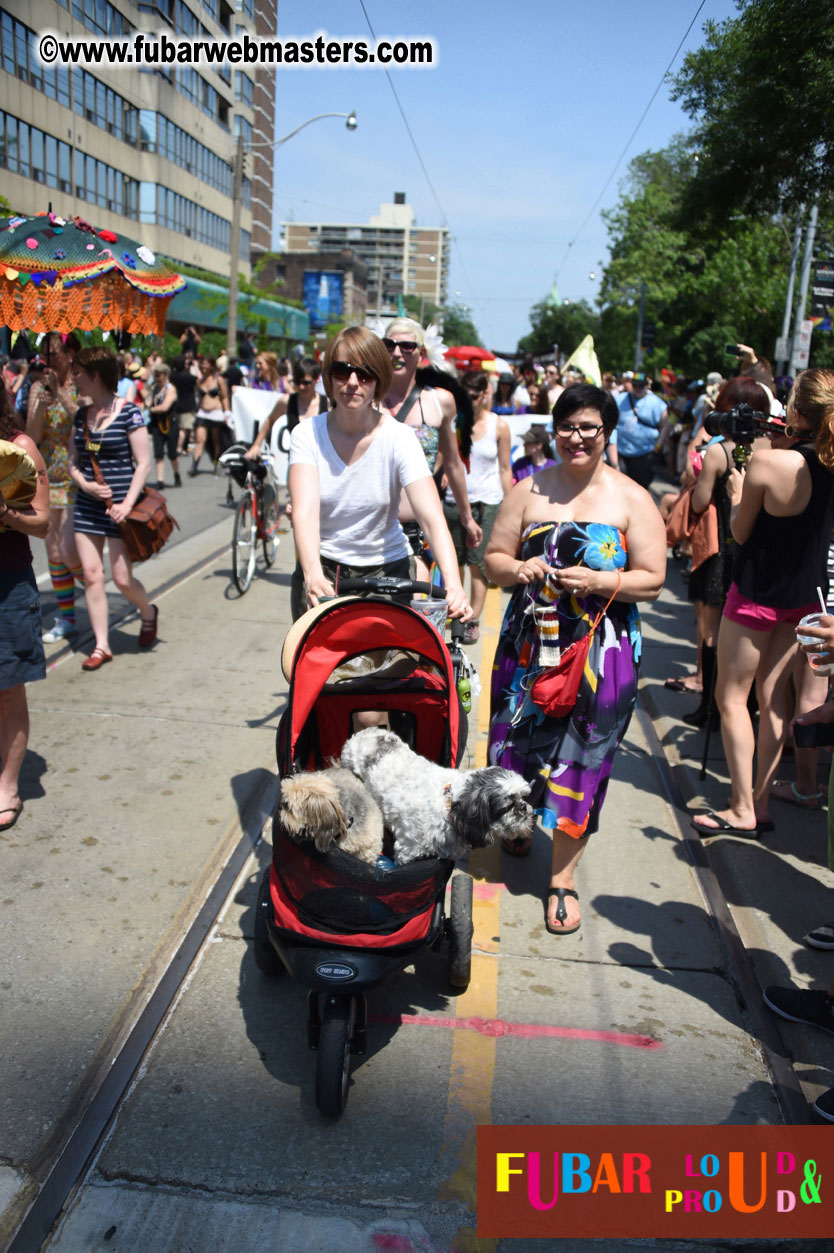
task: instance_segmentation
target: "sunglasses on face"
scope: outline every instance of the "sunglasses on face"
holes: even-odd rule
[[[401,341],[395,340],[389,337],[383,337],[382,342],[385,348],[392,353],[397,346],[403,354],[410,354],[417,350],[420,345],[415,341]]]
[[[340,382],[347,382],[352,374],[356,375],[357,381],[361,384],[368,384],[378,381],[377,375],[372,371],[364,367],[356,366],[351,363],[338,361],[333,361],[330,368],[331,377]]]
[[[301,386],[313,385],[315,382],[314,378],[306,377],[299,380],[296,385]]]
[[[603,425],[588,424],[574,425],[563,422],[556,425],[555,430],[558,436],[565,439],[570,439],[574,433],[578,433],[583,441],[588,442],[594,441],[599,433],[603,429]]]

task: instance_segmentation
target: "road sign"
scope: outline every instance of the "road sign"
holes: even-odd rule
[[[797,371],[808,367],[812,333],[814,324],[812,320],[808,319],[803,321],[800,325],[800,330],[794,348],[791,365],[794,376]]]
[[[831,312],[834,307],[834,260],[825,261],[817,259],[813,264],[813,273],[811,287],[811,296],[810,317],[815,318],[826,318],[831,316]]]

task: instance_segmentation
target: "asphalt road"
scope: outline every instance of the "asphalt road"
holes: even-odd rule
[[[812,1030],[763,1023],[758,984],[786,980],[823,985],[830,962],[797,942],[809,922],[824,922],[832,883],[823,863],[824,816],[786,809],[768,846],[723,840],[693,852],[674,802],[699,791],[693,761],[701,740],[678,720],[686,699],[662,688],[662,678],[685,668],[689,620],[675,572],[661,600],[646,611],[642,706],[619,755],[599,835],[593,837],[579,875],[584,927],[573,937],[552,937],[542,925],[549,842],[539,833],[530,859],[512,862],[493,848],[468,859],[476,881],[473,980],[465,994],[450,992],[443,955],[429,953],[372,995],[368,1054],[355,1062],[347,1111],[337,1124],[323,1121],[312,1100],[314,1059],[305,1042],[305,991],[285,977],[269,981],[253,965],[252,932],[256,884],[269,855],[267,822],[275,792],[274,734],[287,695],[279,655],[288,624],[292,540],[284,537],[274,566],[240,599],[231,587],[228,553],[232,522],[223,481],[204,474],[168,496],[183,533],[140,572],[160,609],[160,640],[148,656],[137,649],[138,622],[112,595],[114,664],[91,676],[80,671],[80,653],[53,646],[48,679],[28,689],[33,726],[23,777],[24,814],[0,842],[5,896],[0,925],[0,1212],[0,1245],[8,1242],[71,1131],[99,1088],[220,869],[243,840],[252,851],[164,1024],[156,1034],[49,1247],[62,1250],[318,1249],[490,1250],[496,1241],[475,1241],[475,1134],[478,1123],[617,1124],[778,1124],[806,1111],[803,1101],[830,1085],[834,1047]],[[494,592],[474,656],[487,677],[502,604]],[[470,720],[469,765],[484,762],[487,710],[483,699]],[[720,748],[714,744],[705,799],[714,805],[724,792]]]

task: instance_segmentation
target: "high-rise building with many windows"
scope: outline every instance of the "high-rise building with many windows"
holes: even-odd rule
[[[17,0],[0,0],[0,191],[14,210],[25,215],[46,210],[50,201],[58,215],[83,217],[152,243],[154,250],[175,260],[228,276],[232,210],[234,150],[239,132],[255,154],[242,185],[240,268],[246,272],[250,258],[271,247],[273,151],[267,145],[273,138],[275,69],[243,66],[124,68],[42,66],[36,52],[38,34],[48,29],[70,37],[126,35],[137,29],[191,38],[222,39],[244,31],[261,35],[275,35],[278,0],[32,0],[24,6]]]
[[[317,270],[316,254],[337,252],[346,248],[351,250],[367,265],[367,291],[366,324],[373,327],[379,319],[384,321],[396,315],[399,296],[411,295],[422,301],[442,307],[447,303],[450,256],[450,237],[447,227],[420,227],[415,222],[413,207],[407,204],[404,193],[395,193],[393,202],[380,205],[380,213],[372,216],[367,224],[283,222],[285,254],[306,254],[310,259],[310,270]]]

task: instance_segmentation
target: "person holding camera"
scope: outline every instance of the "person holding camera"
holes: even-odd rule
[[[734,544],[730,529],[731,506],[728,491],[728,481],[733,465],[735,442],[724,435],[717,435],[702,451],[702,467],[692,492],[691,506],[694,513],[701,515],[714,503],[716,511],[719,550],[691,571],[687,587],[687,598],[694,606],[696,621],[696,638],[700,656],[700,672],[702,676],[702,698],[697,708],[683,715],[683,721],[694,727],[702,727],[706,722],[713,706],[716,666],[716,646],[722,611],[732,579]],[[765,421],[770,412],[769,399],[764,389],[752,379],[735,378],[724,384],[715,400],[715,414],[730,413],[737,406],[746,405]],[[709,417],[710,425],[714,428],[715,419]]]
[[[772,827],[768,812],[770,793],[787,729],[786,706],[787,689],[796,656],[795,627],[805,615],[818,609],[817,588],[828,589],[827,556],[834,514],[834,370],[814,369],[800,374],[789,396],[784,434],[791,443],[788,448],[756,451],[744,472],[734,468],[727,479],[731,533],[737,545],[732,579],[718,635],[718,673],[716,697],[721,717],[722,737],[732,788],[729,808],[695,816],[693,826],[700,835],[731,834],[753,839]],[[759,732],[756,744],[746,700],[755,679],[760,709]],[[757,776],[753,782],[754,747],[757,754]]]

